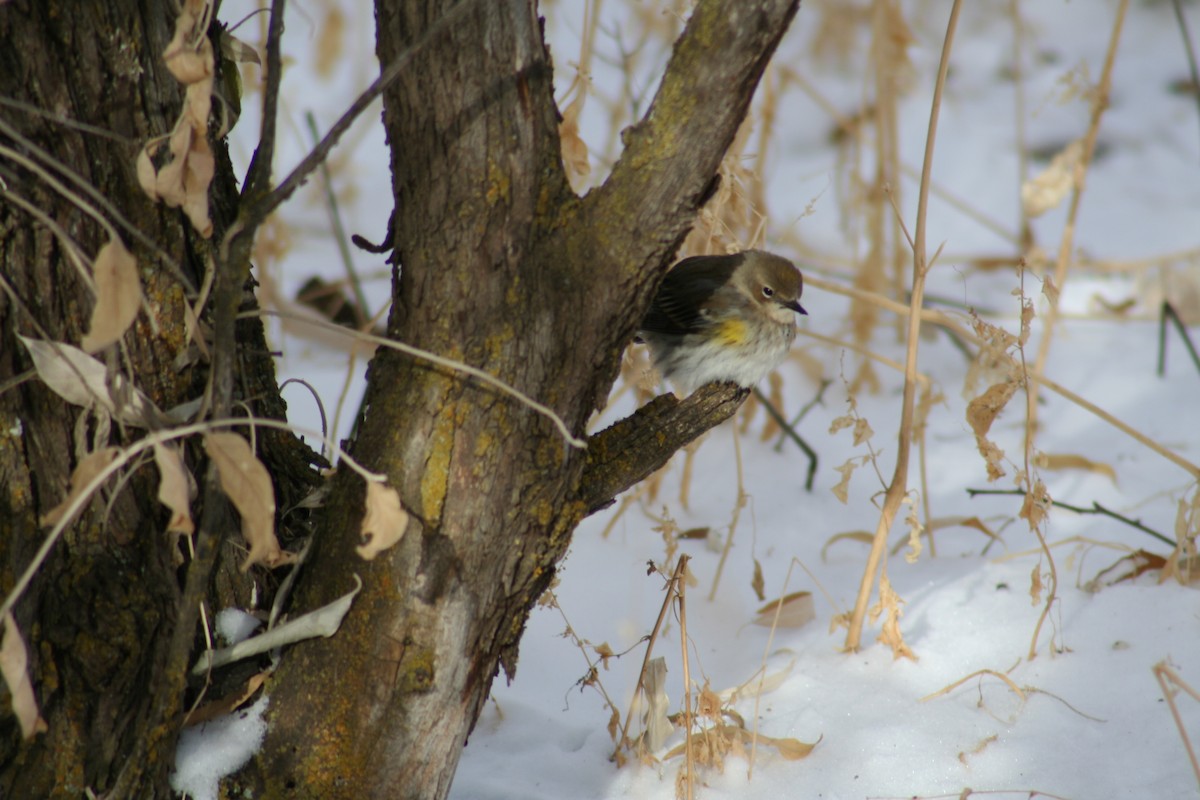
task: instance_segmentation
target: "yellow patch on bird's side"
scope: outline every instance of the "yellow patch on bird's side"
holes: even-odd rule
[[[737,319],[729,319],[720,323],[717,332],[717,336],[721,343],[729,345],[740,345],[745,342],[747,335],[747,327],[745,322]]]

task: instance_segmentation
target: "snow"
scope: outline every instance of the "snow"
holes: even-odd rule
[[[266,722],[263,717],[270,698],[263,696],[251,705],[221,718],[186,729],[181,734],[176,753],[176,768],[170,777],[173,790],[197,800],[217,800],[220,779],[242,767],[260,747],[266,732]]]
[[[965,386],[967,361],[942,332],[921,341],[920,368],[942,395],[931,411],[927,441],[928,501],[936,520],[976,517],[1000,538],[994,542],[974,527],[949,523],[935,532],[937,552],[908,563],[904,546],[887,559],[887,577],[903,601],[900,629],[918,660],[896,659],[869,623],[859,653],[842,652],[846,634],[828,624],[853,606],[868,547],[838,533],[875,530],[883,485],[870,462],[855,472],[844,505],[832,495],[837,465],[870,452],[829,425],[848,411],[846,381],[859,369],[855,354],[799,337],[797,348],[834,383],[799,426],[821,459],[813,492],[802,489],[807,460],[791,442],[760,441],[761,412],[736,442],[733,424],[714,430],[698,450],[686,504],[681,497],[682,456],[671,465],[656,497],[596,515],[579,526],[555,591],[558,605],[532,611],[512,684],[500,676],[465,750],[451,790],[454,800],[673,799],[683,758],[616,768],[603,697],[581,681],[597,654],[562,635],[568,624],[576,636],[619,653],[597,674],[625,719],[650,630],[664,598],[664,579],[645,570],[667,556],[658,518],[667,513],[681,529],[707,527],[723,543],[737,504],[739,450],[746,496],[716,599],[707,600],[721,553],[699,539],[679,542],[697,582],[686,590],[692,681],[721,691],[755,679],[760,668],[784,678],[775,690],[738,701],[733,709],[764,735],[819,742],[809,757],[791,762],[761,745],[754,763],[729,755],[723,769],[698,768],[695,797],[710,799],[955,797],[969,787],[990,797],[1153,798],[1195,796],[1196,779],[1152,668],[1165,661],[1192,687],[1200,687],[1200,594],[1152,573],[1089,591],[1088,584],[1133,548],[1168,556],[1168,546],[1112,517],[1051,509],[1045,528],[1058,574],[1058,599],[1033,642],[1047,590],[1031,598],[1031,573],[1047,578],[1049,564],[1010,495],[967,496],[966,488],[1010,489],[1021,460],[1025,397],[1018,393],[990,433],[1009,458],[1008,476],[990,486],[967,421]],[[1133,3],[1126,20],[1100,140],[1106,150],[1089,171],[1073,249],[1104,263],[1148,259],[1196,248],[1200,202],[1200,121],[1193,98],[1166,90],[1188,70],[1169,3]],[[1200,459],[1200,376],[1171,330],[1167,375],[1156,376],[1159,286],[1197,288],[1195,257],[1178,257],[1143,271],[1103,269],[1068,276],[1046,370],[1048,376],[1194,464]],[[1011,25],[1006,2],[965,3],[937,144],[934,181],[1013,232],[1018,224],[1019,179],[1014,144]],[[834,125],[820,106],[793,90],[780,105],[767,187],[767,247],[788,254],[781,240],[805,242],[805,272],[845,283],[835,265],[865,251],[861,220],[847,222],[845,165],[827,139]],[[1040,391],[1038,449],[1045,454],[1082,456],[1113,470],[1040,469],[1052,498],[1086,508],[1094,502],[1174,538],[1178,504],[1196,489],[1188,472],[1058,394]],[[1024,2],[1027,137],[1032,146],[1064,145],[1087,130],[1088,103],[1063,97],[1068,71],[1098,79],[1117,3]],[[947,244],[930,277],[930,294],[990,311],[989,321],[1017,333],[1020,282],[1011,268],[979,271],[972,258],[1016,253],[1012,241],[936,197],[930,205],[929,250]],[[285,82],[280,175],[309,148],[301,114],[311,108],[325,130],[376,69],[371,59],[340,59],[331,77],[316,78],[308,64],[320,21],[306,18],[288,30],[294,61]],[[902,161],[919,170],[948,3],[903,2],[914,29],[912,90],[900,106]],[[341,180],[356,191],[342,203],[350,230],[380,239],[392,201],[378,117],[369,111],[355,128]],[[814,60],[810,41],[825,4],[805,2],[774,62],[804,73],[845,114],[861,106],[866,41],[841,64]],[[261,737],[261,701],[238,723],[209,723],[202,748],[185,733],[175,786],[197,798],[215,798],[217,766],[233,769]],[[298,240],[274,273],[285,296],[314,271],[334,279],[342,273],[322,202],[313,188],[283,210]],[[347,367],[346,355],[275,328],[283,374],[317,385],[331,412]],[[886,481],[894,467],[902,378],[879,366],[880,392],[856,391],[857,413],[871,422],[877,470]],[[817,619],[803,628],[771,630],[751,624],[761,603],[750,586],[757,560],[768,599],[804,589],[814,594]],[[584,6],[559,1],[544,8],[561,98],[573,75]],[[809,287],[803,326],[825,335],[846,337],[846,298]],[[672,616],[654,647],[667,660],[671,711],[681,710],[680,624]],[[818,390],[797,359],[782,367],[785,414],[794,415]],[[1065,204],[1033,222],[1035,239],[1053,258],[1066,220]],[[373,53],[371,13],[347,12],[348,53]],[[596,150],[608,139],[608,112],[593,98],[583,112],[583,138]],[[636,40],[634,12],[612,2],[603,6],[602,29]],[[669,49],[651,43],[633,83],[651,87]],[[257,130],[251,101],[235,133],[235,154],[244,165]],[[871,345],[876,352],[902,362],[904,352],[887,317]],[[1024,286],[1039,312],[1027,352],[1031,362],[1044,330],[1041,285],[1028,274]],[[311,397],[287,389],[294,422],[320,427]],[[1180,693],[1176,702],[1193,742],[1200,733],[1200,703]],[[616,95],[620,74],[599,60],[592,71],[597,93]],[[899,205],[911,231],[916,209],[915,181],[901,179]],[[360,270],[378,275],[374,289],[388,290],[381,259],[355,253]],[[344,436],[361,392],[362,360],[339,424]],[[1101,310],[1097,298],[1135,304],[1123,318]],[[633,410],[626,393],[600,424]],[[603,181],[605,157],[594,153],[592,182]],[[908,486],[923,489],[915,449]],[[889,542],[902,545],[906,535],[901,517]],[[202,758],[205,783],[189,778]]]

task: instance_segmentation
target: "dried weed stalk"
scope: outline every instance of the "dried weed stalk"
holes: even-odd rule
[[[920,314],[915,312],[909,316],[904,392],[895,470],[887,490],[872,546],[851,617],[845,644],[846,650],[856,650],[860,647],[863,622],[867,614],[869,598],[886,549],[887,538],[902,501],[908,492],[907,484],[908,464],[913,431],[917,378],[916,362],[920,331]],[[915,234],[912,245],[913,255],[911,298],[910,305],[915,311],[921,308],[928,265],[925,242],[929,179],[931,172],[938,117],[961,1],[956,0],[950,12],[932,103],[919,196]],[[897,655],[911,655],[901,638],[888,640]],[[881,603],[884,597],[881,575]],[[894,633],[899,637],[899,630],[897,626]]]

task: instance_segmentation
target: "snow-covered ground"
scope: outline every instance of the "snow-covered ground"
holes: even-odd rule
[[[918,660],[896,659],[869,624],[860,652],[844,653],[845,630],[829,631],[829,620],[853,607],[868,546],[841,533],[875,531],[883,482],[894,470],[902,377],[879,366],[880,390],[856,390],[857,413],[870,422],[875,461],[856,469],[844,504],[830,491],[842,476],[833,468],[871,451],[830,424],[848,411],[847,381],[858,372],[858,355],[800,335],[796,359],[782,368],[784,413],[792,416],[819,393],[809,365],[832,383],[798,428],[821,457],[814,490],[803,490],[807,460],[791,442],[761,441],[761,411],[739,437],[730,423],[712,432],[698,449],[684,506],[682,456],[666,472],[657,495],[594,516],[578,529],[555,591],[558,607],[535,608],[522,643],[519,671],[510,686],[501,677],[461,759],[451,794],[456,800],[673,799],[683,757],[616,768],[605,701],[597,687],[580,685],[598,654],[574,639],[628,653],[599,667],[598,679],[625,719],[650,631],[664,599],[664,578],[647,574],[646,561],[665,563],[664,514],[682,530],[707,526],[710,537],[677,542],[697,582],[686,590],[692,688],[733,689],[767,671],[769,692],[746,691],[730,708],[764,735],[819,743],[805,759],[787,760],[771,745],[759,745],[753,765],[736,753],[697,771],[697,798],[955,798],[968,787],[989,797],[1168,798],[1195,796],[1198,783],[1152,667],[1164,661],[1194,687],[1200,687],[1200,593],[1153,573],[1111,584],[1122,571],[1100,574],[1134,549],[1167,556],[1171,548],[1116,518],[1052,509],[1044,526],[1058,573],[1058,597],[1028,658],[1047,588],[1031,598],[1031,575],[1050,568],[1013,495],[968,496],[967,488],[1010,489],[1023,460],[1024,396],[1015,397],[990,433],[1009,458],[1008,475],[990,486],[964,411],[986,382],[964,397],[969,363],[944,332],[928,330],[919,365],[941,395],[929,414],[926,487],[922,487],[915,449],[908,486],[943,524],[914,564],[902,546],[887,562],[888,579],[903,601],[901,631]],[[1196,254],[1167,258],[1200,247],[1200,123],[1194,94],[1171,90],[1189,74],[1183,44],[1169,2],[1134,2],[1121,33],[1111,96],[1078,217],[1074,250],[1093,262],[1154,262],[1143,269],[1100,268],[1070,274],[1062,288],[1063,318],[1053,332],[1046,374],[1193,464],[1200,461],[1200,375],[1172,331],[1167,376],[1157,377],[1157,304],[1165,290],[1187,310],[1200,294]],[[930,203],[929,248],[946,247],[929,278],[933,296],[991,312],[987,320],[1017,334],[1020,280],[1011,266],[981,271],[977,258],[1016,255],[1019,198],[1009,2],[964,3],[938,135],[933,180],[997,224],[988,228],[941,198]],[[803,241],[806,273],[846,285],[844,264],[864,253],[863,222],[851,217],[847,165],[830,140],[832,117],[793,83],[777,99],[766,194],[766,247],[797,257],[785,242]],[[1179,505],[1195,492],[1195,476],[1074,403],[1042,390],[1036,448],[1047,456],[1080,456],[1099,466],[1039,469],[1053,499],[1088,509],[1094,502],[1174,539]],[[1028,146],[1051,154],[1086,132],[1091,108],[1079,89],[1099,79],[1118,3],[1041,0],[1021,4]],[[329,28],[325,4],[291,10],[281,176],[310,144],[302,114],[311,108],[324,130],[375,72],[370,10],[346,1],[343,49],[329,76],[316,75],[312,51]],[[866,33],[837,60],[812,57],[818,24],[838,3],[805,2],[773,64],[799,73],[846,116],[862,106],[867,65]],[[337,155],[343,214],[351,231],[380,239],[392,201],[378,116],[367,114]],[[897,126],[902,162],[920,168],[935,72],[950,3],[914,0],[900,5],[911,26],[913,67]],[[293,247],[272,272],[285,295],[312,273],[342,274],[323,202],[315,190],[284,209]],[[337,388],[346,372],[346,355],[279,330],[282,374]],[[621,76],[598,55],[581,133],[593,152],[593,180],[602,180],[610,115],[596,97],[618,93]],[[560,0],[543,8],[561,90],[565,93],[579,49],[584,4]],[[776,629],[754,624],[761,602],[751,586],[758,563],[767,600],[802,589],[814,593],[816,618],[805,626]],[[847,339],[849,304],[844,295],[808,288],[804,330]],[[601,8],[597,52],[633,47],[644,22],[612,0]],[[674,713],[684,697],[678,622],[672,615],[654,648],[668,663],[666,689]],[[1066,202],[1033,222],[1034,241],[1054,258],[1066,221]],[[669,49],[650,43],[630,85],[649,91]],[[869,345],[875,352],[902,362],[905,350],[888,318]],[[1031,273],[1023,283],[1039,314],[1027,351],[1031,364],[1043,332],[1041,286]],[[1200,703],[1182,693],[1176,699],[1185,728],[1200,740]],[[249,110],[236,131],[235,151],[243,164],[258,124]],[[288,391],[295,422],[318,428],[311,399]],[[911,231],[915,214],[915,182],[900,180],[900,206]],[[231,758],[202,743],[188,758],[226,766]],[[724,541],[734,538],[715,599],[708,599]],[[739,491],[738,450],[747,502],[730,533]],[[381,261],[356,253],[359,270],[382,275]],[[605,416],[614,420],[633,409],[627,392]],[[343,436],[362,388],[355,386],[342,416]],[[963,521],[972,518],[999,536],[995,541]],[[903,513],[890,541],[904,544]],[[656,755],[683,741],[679,730]],[[1184,4],[1198,30],[1200,10]]]

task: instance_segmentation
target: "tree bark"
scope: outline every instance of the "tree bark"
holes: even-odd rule
[[[146,305],[136,322],[119,346],[98,355],[164,410],[203,395],[211,371],[185,335],[185,313],[213,260],[214,245],[197,235],[180,212],[151,202],[137,185],[134,160],[146,139],[171,132],[183,92],[161,57],[173,33],[176,12],[171,4],[155,0],[70,4],[15,0],[0,10],[0,229],[0,450],[0,596],[7,596],[46,536],[38,518],[64,498],[72,470],[87,449],[135,441],[143,431],[113,424],[110,432],[88,411],[68,404],[30,375],[32,361],[17,335],[78,345],[95,300],[71,254],[71,248],[92,259],[110,234],[94,217],[103,218],[136,257]],[[0,699],[0,798],[83,797],[88,790],[112,798],[164,797],[186,700],[186,672],[197,635],[198,602],[185,603],[184,575],[201,595],[217,584],[223,597],[248,593],[247,579],[237,571],[238,547],[221,536],[233,523],[221,502],[204,504],[196,560],[178,569],[179,545],[164,533],[169,512],[155,499],[159,481],[152,467],[132,468],[72,525],[13,609],[29,653],[29,672],[48,731],[23,741],[3,690]],[[228,327],[239,343],[236,359],[237,392],[257,416],[284,417],[261,324],[252,318],[232,324]],[[291,437],[263,431],[258,440],[260,458],[273,466],[282,506],[312,482],[309,456]],[[209,196],[218,237],[236,212],[237,198],[231,165],[220,143],[214,143],[218,171]],[[253,309],[253,295],[235,283],[232,311]],[[202,466],[201,450],[190,447],[188,464]],[[205,313],[203,330],[212,330],[214,319]]]
[[[482,368],[556,411],[577,435],[611,388],[622,350],[713,183],[717,167],[745,114],[758,80],[800,0],[701,0],[691,16],[646,118],[627,132],[625,152],[606,184],[581,200],[570,191],[562,170],[549,61],[533,2],[471,2],[454,23],[436,30],[385,95],[384,121],[392,150],[397,275],[388,335],[411,345]],[[693,435],[732,413],[742,396],[734,387],[711,387],[696,402],[662,403],[581,451],[570,448],[546,419],[481,383],[424,361],[381,349],[372,364],[353,455],[386,476],[415,518],[402,542],[368,563],[355,554],[362,511],[362,480],[340,471],[296,601],[305,610],[330,601],[361,577],[365,585],[337,636],[296,646],[283,662],[272,692],[268,737],[255,771],[261,797],[440,798],[447,794],[458,756],[501,664],[511,677],[527,612],[547,586],[578,522],[647,470],[654,459],[623,459],[650,425],[677,416]],[[389,65],[424,35],[453,4],[434,0],[377,2],[379,60]]]

